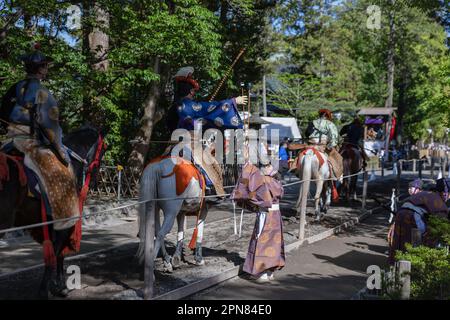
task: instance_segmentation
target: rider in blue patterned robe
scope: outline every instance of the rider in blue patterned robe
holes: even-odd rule
[[[39,187],[29,184],[30,191],[36,195],[36,188],[42,194],[47,214],[56,219],[60,219],[72,217],[79,215],[79,207],[75,176],[71,166],[67,149],[62,144],[63,133],[59,123],[59,109],[56,100],[48,89],[43,86],[41,82],[46,77],[51,60],[39,51],[36,50],[30,54],[22,57],[27,74],[26,79],[15,84],[2,101],[2,118],[4,123],[8,123],[7,137],[11,140],[2,146],[2,152],[10,152],[15,149],[24,155],[24,162],[27,172],[34,172],[27,174],[30,178],[38,177]],[[53,224],[55,230],[67,229],[75,224],[76,220],[66,221]]]
[[[199,88],[199,84],[192,77],[194,70],[192,67],[184,67],[179,70],[175,76],[175,89],[174,102],[169,112],[167,123],[170,130],[181,129],[194,130],[194,121],[202,123],[202,130],[213,128],[218,129],[222,131],[226,129],[243,129],[243,123],[239,115],[237,107],[238,104],[244,104],[247,102],[246,97],[239,97],[218,101],[205,102],[193,100]],[[192,155],[194,162],[204,174],[208,192],[214,187],[216,195],[225,194],[222,184],[222,178],[221,169],[215,158],[204,153],[200,156],[195,149]],[[209,157],[206,162],[204,157]]]
[[[169,127],[173,130],[177,128],[183,128],[189,130],[194,130],[194,120],[202,121],[202,126],[204,130],[211,128],[216,128],[220,130],[231,129],[243,129],[243,123],[238,113],[237,104],[241,104],[245,103],[245,97],[239,97],[219,101],[203,102],[194,100],[195,95],[199,88],[199,84],[191,77],[194,70],[192,67],[186,67],[179,70],[175,77],[175,97],[173,106],[169,114]],[[176,112],[177,117],[173,116]]]

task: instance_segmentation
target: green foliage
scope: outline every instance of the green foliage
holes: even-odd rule
[[[407,245],[407,252],[404,253],[398,252],[395,259],[402,260],[407,260],[411,262],[411,299],[441,299],[450,300],[450,256],[448,252],[448,248],[444,249],[438,249],[426,247],[425,246],[413,247],[411,245]]]
[[[449,100],[450,62],[449,51],[446,45],[447,35],[446,31],[448,12],[445,2],[433,1],[396,1],[393,8],[388,0],[372,0],[344,1],[337,3],[331,1],[311,0],[305,1],[281,0],[272,19],[274,27],[272,38],[278,39],[278,46],[270,49],[273,57],[269,62],[274,78],[281,85],[269,95],[271,102],[285,108],[300,108],[299,117],[309,118],[311,110],[323,106],[331,107],[332,110],[351,111],[364,107],[384,107],[387,94],[387,67],[386,63],[389,41],[389,13],[393,12],[395,24],[395,64],[394,105],[397,109],[405,135],[413,140],[423,138],[426,134],[426,129],[432,127],[435,132],[435,138],[440,139],[444,137],[445,128],[449,126],[450,98]],[[378,5],[381,9],[381,29],[367,29],[368,15],[366,9],[371,5]]]
[[[446,245],[450,245],[450,221],[447,219],[436,216],[430,216],[428,220],[428,228],[431,238]]]
[[[234,85],[240,81],[250,82],[260,77],[261,67],[255,60],[262,61],[265,54],[263,46],[267,12],[271,6],[264,1],[236,0],[226,2],[213,0],[182,0],[160,1],[136,0],[129,1],[99,0],[94,2],[109,14],[109,24],[105,25],[95,18],[93,1],[25,0],[0,2],[0,29],[7,27],[5,33],[0,32],[0,96],[12,85],[25,76],[19,57],[31,50],[33,42],[40,42],[44,53],[50,55],[55,61],[45,85],[53,92],[61,108],[61,122],[65,133],[87,122],[99,127],[106,127],[110,130],[107,139],[109,149],[105,156],[108,161],[125,164],[132,147],[129,141],[133,139],[140,127],[140,121],[143,115],[143,103],[149,95],[149,88],[154,82],[158,83],[162,93],[157,108],[166,109],[170,106],[172,76],[180,66],[190,65],[195,67],[195,77],[201,82],[201,96],[208,96],[242,46],[247,47],[246,55],[237,66],[219,97],[238,95],[239,89]],[[100,28],[109,38],[109,49],[107,53],[108,68],[105,72],[92,67],[98,58],[89,49],[88,35],[95,28]],[[72,4],[78,5],[82,10],[81,30],[68,30],[66,23],[68,17],[65,11]],[[154,136],[161,139],[167,138],[165,125],[156,125]],[[157,57],[160,61],[161,69],[155,71],[154,64]]]

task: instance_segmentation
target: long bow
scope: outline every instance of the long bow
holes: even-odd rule
[[[242,48],[232,63],[228,69],[226,73],[222,79],[212,95],[209,100],[209,102],[213,101],[216,96],[227,79],[231,73],[235,65],[243,54],[245,52],[246,48]]]

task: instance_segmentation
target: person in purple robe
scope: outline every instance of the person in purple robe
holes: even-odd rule
[[[249,246],[246,259],[243,267],[243,271],[253,276],[259,282],[266,282],[274,280],[274,271],[279,270],[285,266],[285,255],[283,233],[283,225],[279,205],[279,201],[283,195],[283,188],[281,182],[275,178],[277,173],[275,170],[269,171],[265,170],[261,170],[253,164],[248,163],[243,168],[242,175],[233,193],[232,198],[241,206],[256,212],[256,220]]]
[[[408,244],[418,243],[429,246],[433,246],[434,242],[429,235],[427,224],[429,215],[433,215],[449,219],[449,209],[445,203],[449,200],[450,188],[450,180],[442,178],[438,180],[434,191],[423,191],[409,197],[398,211],[395,218],[395,225],[393,233],[392,242],[389,249],[389,256],[388,260],[390,264],[394,264],[396,251],[405,251],[407,242]],[[413,241],[413,237],[419,238]],[[414,232],[415,228],[419,232]]]

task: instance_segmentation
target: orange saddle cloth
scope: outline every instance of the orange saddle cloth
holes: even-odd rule
[[[176,183],[176,194],[181,195],[186,189],[192,179],[193,178],[200,182],[201,189],[204,189],[205,183],[204,177],[193,163],[182,158],[177,158],[177,163],[174,167],[172,172],[166,175],[162,176],[162,178],[166,178],[175,175]],[[158,157],[150,161],[150,164],[158,162],[168,158],[174,158],[170,156],[164,156],[162,157]]]

